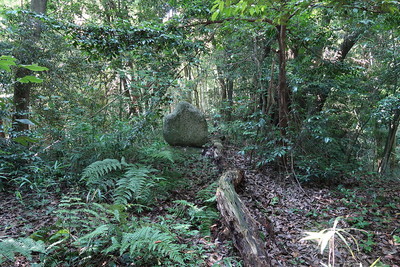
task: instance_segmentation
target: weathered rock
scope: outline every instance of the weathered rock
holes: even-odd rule
[[[164,119],[163,132],[163,136],[167,143],[173,146],[187,146],[200,147],[204,145],[208,140],[208,129],[204,114],[200,112],[197,108],[187,102],[180,102],[172,113],[167,115]]]

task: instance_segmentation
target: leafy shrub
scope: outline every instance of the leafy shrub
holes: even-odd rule
[[[52,162],[46,162],[41,158],[37,154],[38,147],[29,148],[29,143],[36,140],[27,136],[21,136],[11,140],[7,140],[0,143],[0,190],[5,188],[7,186],[11,186],[21,191],[26,190],[32,191],[33,190],[42,190],[55,184],[56,169],[52,168]]]

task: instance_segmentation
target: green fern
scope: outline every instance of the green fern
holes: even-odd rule
[[[211,226],[219,218],[219,214],[215,208],[206,206],[199,207],[192,203],[185,200],[177,200],[173,202],[179,205],[172,210],[179,217],[183,217],[186,213],[190,220],[190,221],[194,222],[198,224],[198,228],[201,233],[205,235],[209,235]]]
[[[77,239],[74,243],[77,247],[80,247],[84,249],[80,252],[82,253],[82,251],[90,251],[92,252],[99,251],[101,247],[105,244],[109,242],[109,238],[108,232],[109,234],[111,227],[112,229],[114,225],[110,224],[111,225],[101,225],[92,231],[81,237]]]
[[[29,260],[32,260],[32,252],[39,253],[46,253],[46,247],[42,241],[36,241],[30,238],[22,238],[17,240],[11,238],[0,241],[0,264],[8,261],[13,263],[16,254],[20,254],[24,256]]]
[[[121,162],[115,159],[106,159],[104,160],[95,162],[86,167],[83,172],[82,177],[83,180],[88,179],[97,179],[109,173],[114,170],[120,170],[122,169],[124,160],[121,161]]]
[[[126,204],[130,201],[135,200],[139,201],[141,200],[145,201],[149,199],[150,193],[150,188],[154,186],[155,183],[151,174],[155,170],[144,166],[137,165],[133,165],[126,170],[124,177],[117,181],[117,187],[114,193],[115,204]]]
[[[176,162],[175,161],[173,156],[174,156],[172,152],[171,151],[163,150],[161,151],[153,151],[153,153],[150,153],[149,156],[155,160],[168,161],[172,163]]]
[[[136,258],[140,258],[142,263],[148,263],[155,259],[166,257],[175,262],[183,264],[183,258],[180,251],[185,247],[181,245],[174,243],[175,239],[173,235],[165,232],[162,232],[154,227],[146,226],[136,229],[133,233],[119,232],[114,229],[118,226],[110,223],[109,225],[101,225],[94,230],[78,239],[74,244],[80,248],[81,252],[100,252],[105,255],[114,255],[116,251],[121,255],[128,254],[132,259]],[[104,247],[108,244],[108,247]]]
[[[159,142],[155,142],[149,147],[143,147],[140,152],[143,154],[143,162],[149,164],[157,165],[160,163],[174,163],[177,158],[177,155],[169,150],[168,149],[164,142],[160,143]]]
[[[96,203],[88,203],[82,202],[80,198],[72,198],[64,197],[61,201],[59,208],[55,213],[59,219],[59,225],[63,228],[68,228],[74,231],[74,229],[79,229],[80,233],[85,234],[91,231],[95,228],[103,224],[108,224],[115,221],[117,221],[121,218],[115,216],[121,216],[120,213],[117,213],[113,210],[109,209],[104,205]]]
[[[165,257],[169,257],[172,261],[177,262],[183,264],[183,258],[180,251],[183,247],[181,245],[174,243],[174,238],[171,234],[164,233],[157,229],[149,226],[145,226],[136,230],[134,233],[123,233],[121,243],[119,247],[119,251],[122,256],[124,253],[128,253],[132,258],[141,257],[145,262],[154,259]],[[116,244],[113,244],[113,247],[116,248]]]
[[[93,163],[86,168],[83,173],[82,178],[86,180],[87,185],[90,189],[87,198],[89,200],[105,198],[108,194],[112,195],[115,204],[120,204],[125,205],[134,201],[148,202],[151,194],[150,188],[154,186],[156,181],[163,179],[159,177],[155,177],[152,173],[158,171],[148,166],[131,164],[125,162],[124,158],[122,158],[121,162],[115,159],[107,159]],[[109,175],[114,171],[125,171],[122,177],[118,175]]]

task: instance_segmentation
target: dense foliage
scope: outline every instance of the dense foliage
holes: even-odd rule
[[[43,198],[50,195],[61,199],[56,211],[57,222],[22,239],[0,239],[0,264],[13,262],[16,255],[23,255],[30,261],[52,266],[68,265],[73,266],[111,264],[146,266],[161,264],[165,266],[198,266],[205,264],[200,255],[205,248],[183,242],[191,237],[209,235],[210,227],[218,217],[213,197],[217,172],[206,159],[168,147],[161,138],[162,117],[180,100],[189,101],[206,113],[210,127],[228,144],[236,146],[253,167],[261,170],[272,168],[288,175],[300,183],[312,185],[337,185],[361,177],[372,179],[396,178],[399,173],[397,134],[400,121],[400,59],[399,46],[400,4],[396,1],[327,1],[179,0],[127,0],[77,1],[31,0],[18,3],[0,0],[0,191],[12,192],[23,202],[31,193]],[[204,189],[193,199],[173,197],[177,189],[187,187]],[[153,218],[145,213],[170,200],[166,217]],[[202,172],[199,180],[183,179],[188,172]]]

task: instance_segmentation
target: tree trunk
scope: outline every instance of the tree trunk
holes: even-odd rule
[[[22,122],[18,120],[29,119],[29,107],[30,99],[31,83],[22,83],[16,82],[14,88],[14,92],[13,99],[15,108],[14,119],[15,123],[14,130],[18,132],[23,132],[21,131],[29,130],[29,124]],[[16,79],[23,78],[32,72],[27,69],[23,68],[19,68],[16,72]]]
[[[226,116],[228,121],[231,121],[232,119],[233,100],[233,90],[234,82],[232,79],[228,79],[228,80],[226,83],[227,87],[226,92],[227,90],[227,96],[228,104]]]
[[[217,206],[223,218],[224,223],[231,233],[234,245],[240,253],[243,260],[244,266],[251,267],[267,267],[271,266],[265,249],[264,242],[260,239],[260,235],[258,229],[258,223],[252,217],[248,209],[241,200],[235,190],[245,177],[242,171],[228,171],[222,175],[219,181],[219,186],[216,193],[217,199]]]
[[[32,83],[24,83],[16,82],[14,86],[14,92],[13,99],[15,108],[14,121],[15,123],[14,130],[19,132],[22,131],[29,130],[29,124],[23,123],[17,120],[25,119],[29,119],[30,94],[32,86]],[[33,26],[33,31],[30,40],[23,40],[23,50],[28,51],[29,55],[27,52],[21,52],[17,58],[20,60],[21,64],[30,64],[35,62],[38,54],[34,50],[36,49],[29,43],[35,43],[39,40],[41,31],[41,27],[40,23],[36,20],[32,20],[30,22]],[[46,10],[47,0],[31,0],[31,11],[40,14],[44,14]],[[23,68],[19,68],[16,73],[16,80],[28,75],[32,72]]]
[[[44,14],[46,13],[47,5],[47,0],[31,0],[31,11],[40,14]]]
[[[279,141],[279,145],[286,148],[287,129],[289,125],[289,92],[287,84],[286,67],[287,60],[286,55],[286,39],[287,29],[285,24],[277,26],[278,32],[278,43],[279,47],[278,56],[278,66],[279,70],[278,81],[278,119],[279,117],[278,125],[281,135],[281,140]],[[286,155],[282,155],[279,159],[281,167],[287,168],[287,164],[288,160]]]
[[[265,114],[269,114],[272,107],[275,103],[274,92],[275,87],[274,82],[274,74],[275,64],[275,60],[273,59],[271,66],[270,80],[268,88],[267,96],[267,103],[266,107],[264,111]]]
[[[385,146],[381,162],[379,164],[378,168],[378,172],[381,174],[385,173],[389,164],[393,151],[396,139],[396,136],[399,125],[400,115],[400,110],[396,110],[394,117],[389,126],[389,130],[385,145]]]
[[[335,64],[339,64],[345,60],[347,56],[350,51],[354,46],[359,39],[364,30],[360,29],[356,30],[356,31],[346,35],[344,39],[339,48],[339,52],[335,60]],[[329,96],[330,92],[330,90],[326,90],[318,93],[317,98],[316,104],[315,105],[315,109],[313,110],[313,114],[317,114],[317,113],[321,112]],[[339,75],[336,73],[332,74],[335,75]],[[321,53],[322,55],[322,50]]]
[[[352,48],[356,43],[364,31],[363,29],[358,29],[350,34],[346,35],[340,47],[339,54],[337,58],[337,60],[342,62],[346,58],[348,53],[349,53]]]
[[[278,125],[280,129],[282,137],[286,138],[287,128],[289,124],[289,93],[287,85],[286,68],[286,36],[287,30],[286,25],[279,25],[278,28],[278,41],[279,49],[278,53],[279,65],[278,88],[279,108],[278,112],[279,114],[279,121]]]

